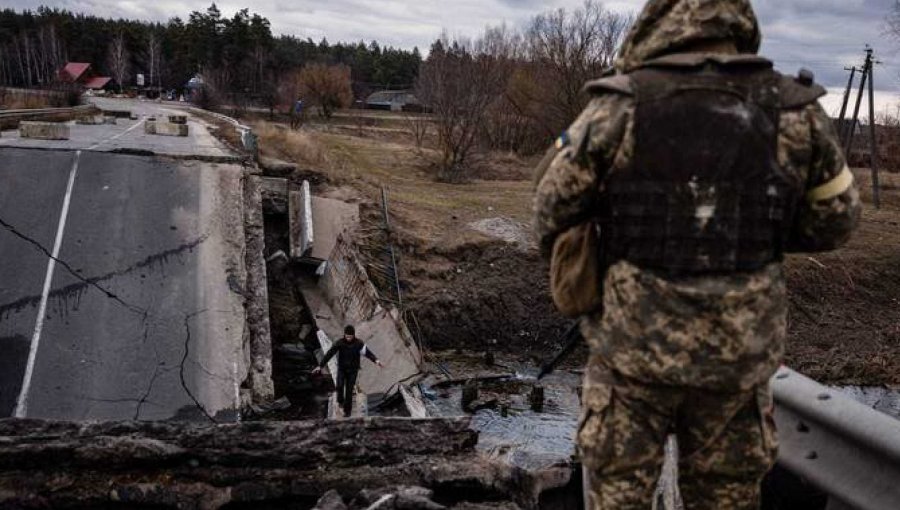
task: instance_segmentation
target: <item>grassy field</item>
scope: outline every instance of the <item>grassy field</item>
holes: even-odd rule
[[[358,130],[355,126],[330,124],[316,129],[290,131],[281,126],[261,121],[256,127],[264,154],[297,162],[301,165],[324,172],[334,187],[350,186],[372,201],[379,201],[381,187],[386,187],[392,215],[405,227],[406,234],[426,243],[452,243],[454,239],[468,239],[473,233],[465,225],[477,220],[502,216],[524,223],[530,222],[532,187],[529,173],[537,161],[506,154],[494,154],[482,157],[478,163],[484,170],[485,175],[499,179],[475,179],[465,184],[451,184],[436,182],[431,164],[438,155],[431,149],[417,149],[406,132],[386,134],[382,131],[363,128],[363,136],[345,134],[347,130]]]

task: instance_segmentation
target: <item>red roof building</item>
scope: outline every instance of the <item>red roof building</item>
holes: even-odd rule
[[[110,83],[112,79],[109,77],[92,77],[82,84],[86,88],[96,90],[103,89],[106,85]]]
[[[65,66],[58,74],[60,81],[77,84],[87,89],[97,90],[102,89],[110,83],[111,78],[107,77],[96,76],[92,68],[90,63],[72,62],[68,62]]]

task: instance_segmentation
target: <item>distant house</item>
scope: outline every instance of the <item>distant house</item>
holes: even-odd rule
[[[184,87],[188,101],[195,102],[200,99],[200,92],[203,88],[205,83],[204,78],[199,74],[195,74],[184,86]]]
[[[108,77],[99,76],[95,74],[90,63],[74,62],[69,62],[59,71],[58,76],[59,80],[65,83],[77,84],[85,89],[96,90],[101,90],[108,86],[112,79]]]
[[[386,90],[373,93],[366,100],[365,104],[367,109],[393,111],[422,111],[421,105],[415,96],[408,90],[398,90],[396,91]]]

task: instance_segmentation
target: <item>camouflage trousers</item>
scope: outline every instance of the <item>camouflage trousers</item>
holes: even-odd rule
[[[650,510],[664,459],[665,444],[669,435],[674,433],[679,443],[679,483],[685,510],[756,510],[760,506],[760,481],[774,464],[777,450],[771,395],[767,385],[742,393],[712,393],[697,389],[649,386],[612,374],[593,358],[586,374],[582,400],[585,409],[578,435],[580,451],[591,480],[588,507],[595,510]]]

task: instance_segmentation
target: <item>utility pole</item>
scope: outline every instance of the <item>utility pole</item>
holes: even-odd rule
[[[850,158],[857,124],[859,119],[859,114],[863,98],[865,94],[867,81],[871,67],[871,63],[872,53],[867,49],[867,55],[863,69],[859,92],[857,98],[854,113],[847,137],[845,148],[845,154],[848,159]]]
[[[855,75],[858,69],[855,65],[852,68],[843,68],[850,71],[850,76],[843,100],[838,124],[840,132],[839,133],[842,143],[846,144],[846,128],[845,124],[847,109],[855,78]]]
[[[880,186],[878,170],[878,159],[876,133],[876,125],[874,99],[874,65],[876,62],[873,57],[873,49],[867,46],[867,61],[869,76],[869,117],[870,139],[870,156],[873,186],[873,199],[876,209],[880,209]]]

